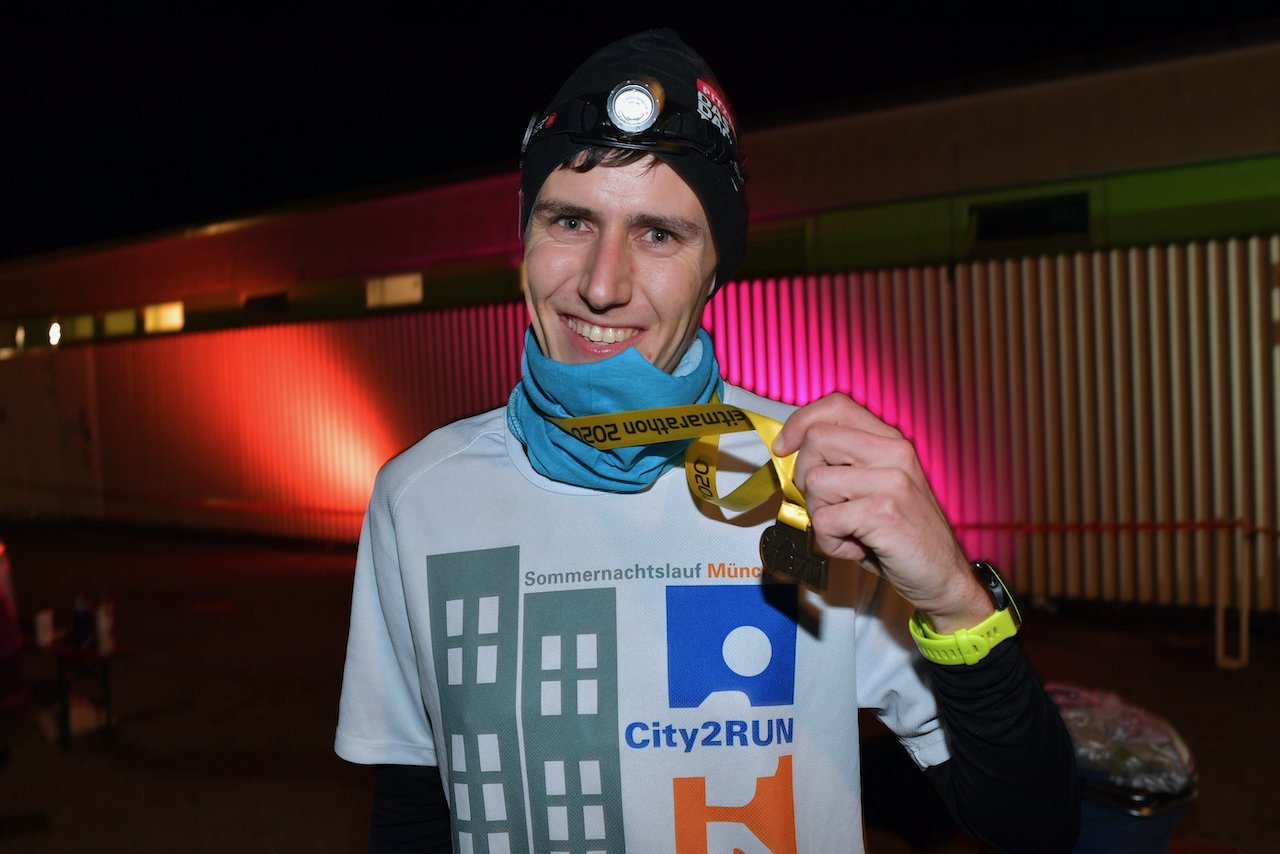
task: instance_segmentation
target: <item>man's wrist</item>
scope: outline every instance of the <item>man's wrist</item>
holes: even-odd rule
[[[973,565],[966,561],[952,577],[956,579],[955,590],[947,604],[921,605],[917,603],[919,610],[927,619],[931,628],[941,635],[950,635],[960,630],[971,629],[989,619],[996,610],[990,595],[974,574]]]
[[[985,602],[985,607],[949,613],[941,626],[931,616],[917,609],[909,622],[909,629],[922,654],[935,663],[951,665],[972,665],[983,659],[993,648],[1017,633],[1021,623],[1020,615],[1011,595],[992,566],[985,562],[974,563],[971,575]]]

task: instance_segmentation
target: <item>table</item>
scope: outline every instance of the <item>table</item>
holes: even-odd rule
[[[69,750],[71,737],[71,712],[70,689],[75,682],[82,678],[97,676],[101,682],[103,706],[105,710],[104,737],[108,745],[112,744],[113,728],[113,712],[110,670],[110,665],[113,660],[136,653],[140,649],[135,644],[117,643],[110,653],[101,654],[96,647],[82,647],[65,640],[58,640],[43,649],[55,656],[57,664],[57,678],[59,698],[58,727],[58,741],[63,752]]]

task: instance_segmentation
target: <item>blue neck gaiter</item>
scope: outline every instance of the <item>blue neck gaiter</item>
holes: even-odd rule
[[[599,363],[565,364],[544,357],[531,329],[526,332],[521,379],[510,396],[506,418],[513,435],[524,445],[534,470],[553,480],[594,489],[625,493],[641,491],[680,461],[691,440],[677,440],[603,451],[581,441],[548,420],[710,402],[714,394],[722,392],[722,384],[711,338],[702,329],[671,375],[654,366],[632,347]]]

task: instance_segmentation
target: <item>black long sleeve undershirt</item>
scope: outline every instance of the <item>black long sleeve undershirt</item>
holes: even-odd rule
[[[930,665],[943,722],[948,730],[951,760],[925,770],[954,817],[964,829],[990,847],[1005,854],[1052,854],[1072,851],[1080,829],[1080,799],[1071,738],[1055,705],[1035,678],[1016,637],[995,647],[986,658],[974,665]]]
[[[1036,680],[1015,638],[996,647],[983,661],[971,666],[931,665],[942,717],[950,738],[951,760],[925,770],[960,826],[990,847],[1005,854],[1052,854],[1071,851],[1079,831],[1080,805],[1071,739],[1057,710]],[[436,766],[377,766],[369,840],[369,854],[395,854],[399,852],[451,852],[451,837],[448,806]]]
[[[434,766],[379,765],[375,767],[373,808],[370,821],[368,851],[372,854],[402,854],[407,851],[416,854],[452,854],[452,842],[449,807],[444,795],[439,769]]]

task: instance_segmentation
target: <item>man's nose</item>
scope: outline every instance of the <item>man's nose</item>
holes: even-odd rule
[[[613,307],[627,304],[631,295],[631,280],[630,261],[625,234],[605,232],[595,243],[587,269],[584,273],[580,287],[580,294],[593,311],[602,313]]]

